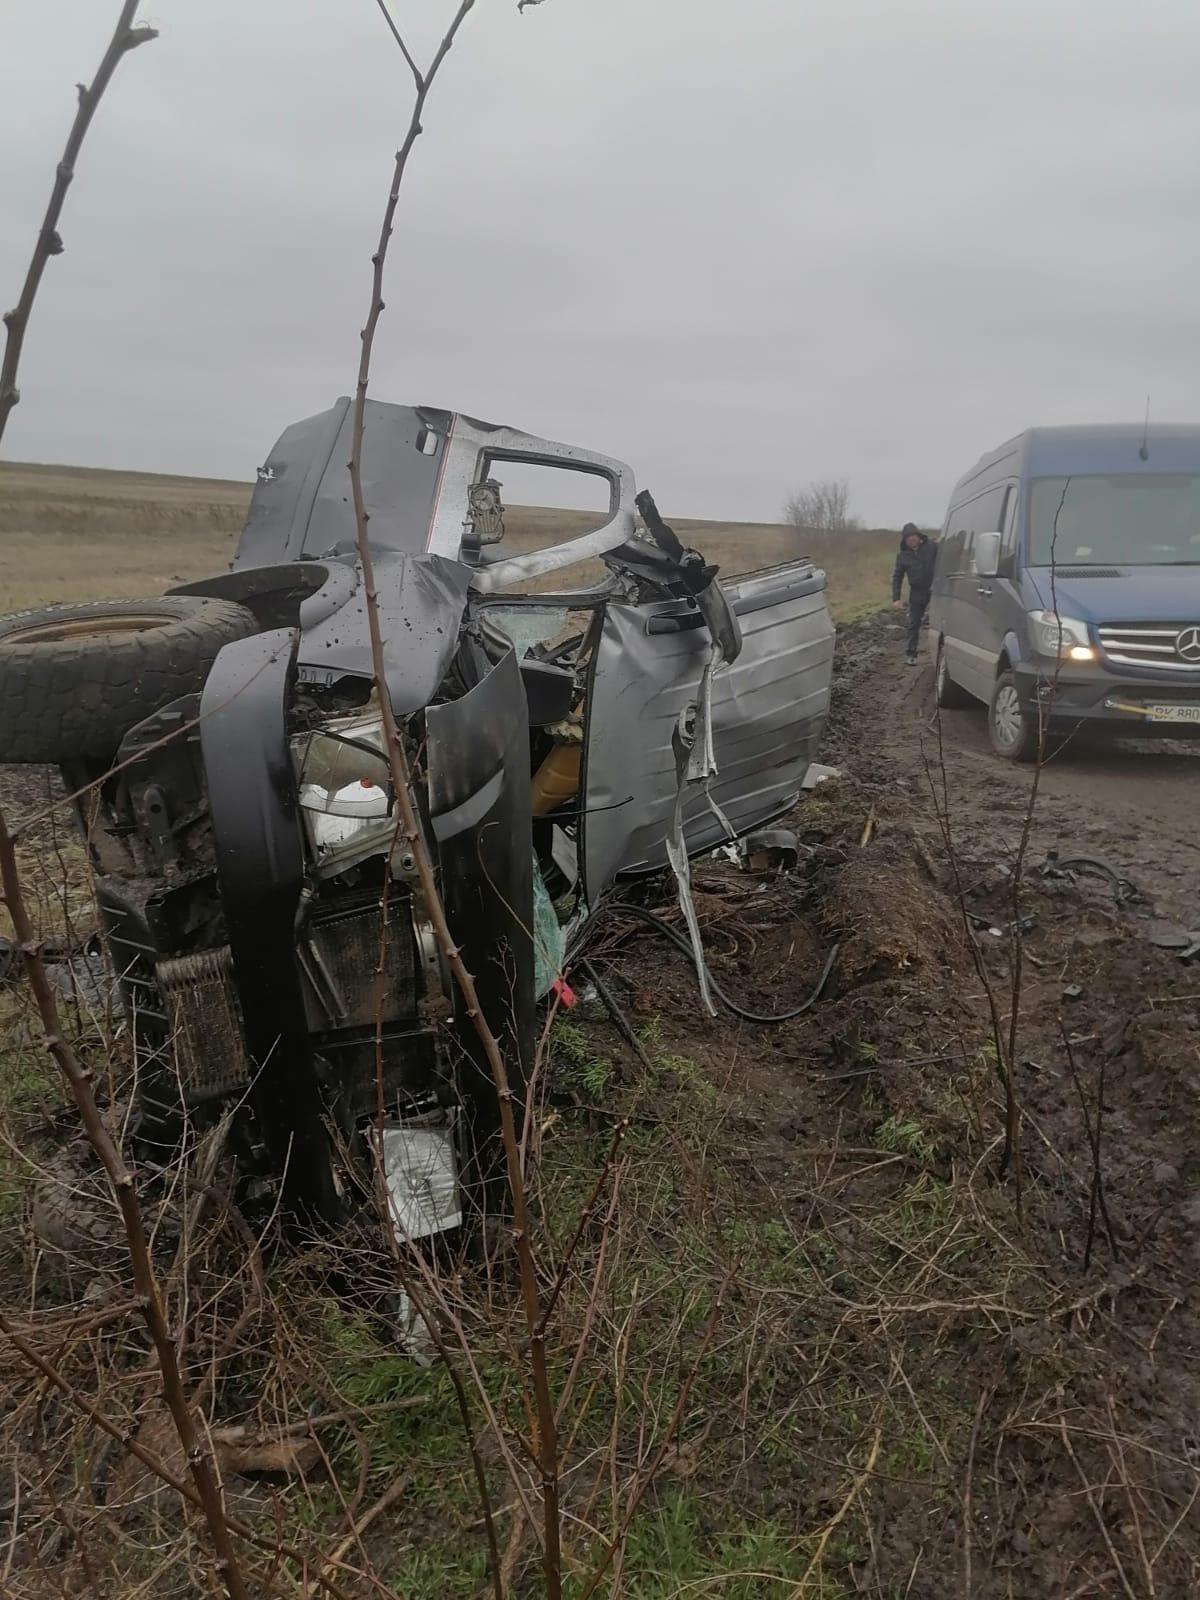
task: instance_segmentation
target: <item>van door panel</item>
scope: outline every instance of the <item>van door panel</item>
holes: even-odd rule
[[[640,605],[607,604],[588,697],[582,833],[585,890],[593,905],[616,872],[646,872],[666,865],[665,845],[678,788],[672,738],[681,712],[696,696],[709,648],[708,630],[693,625],[694,611],[683,602],[669,601]],[[739,621],[744,641],[738,658],[715,674],[712,693],[714,746],[719,770],[711,785],[712,797],[739,833],[781,813],[794,802],[820,736],[828,708],[834,629],[824,600],[825,578],[805,563],[795,563],[722,586]],[[690,854],[713,847],[724,838],[722,825],[698,791],[685,800],[685,840]]]
[[[974,625],[975,665],[978,687],[975,691],[981,700],[990,701],[1009,616],[1007,597],[1011,590],[1011,583],[998,575],[985,577],[972,572],[971,581],[975,595]],[[1010,492],[1007,485],[1002,485],[979,502],[981,518],[988,523],[988,528],[978,527],[975,532],[1004,530]]]
[[[969,547],[972,536],[961,508],[950,516],[947,538],[950,543],[944,586],[944,645],[949,673],[955,683],[975,694],[975,678],[969,647],[971,610],[964,587],[967,580],[965,569],[970,560]]]
[[[979,578],[974,569],[974,535],[1002,528],[1007,485],[1003,483],[987,486],[952,512],[952,525],[963,541],[962,555],[953,582],[952,616],[955,635],[947,657],[953,679],[983,702],[990,701],[1002,636],[996,625],[1004,607],[993,605],[999,580]]]

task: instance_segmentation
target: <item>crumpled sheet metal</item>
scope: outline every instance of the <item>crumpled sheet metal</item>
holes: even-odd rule
[[[672,828],[678,786],[671,746],[680,715],[694,699],[710,652],[705,628],[649,636],[646,620],[673,608],[642,608],[609,601],[597,651],[592,688],[582,860],[588,899],[596,902],[616,872],[647,873],[668,864],[665,841]],[[712,751],[720,771],[711,778],[711,797],[739,833],[787,810],[795,801],[818,742],[828,708],[833,631],[820,591],[763,606],[741,618],[743,646],[737,661],[725,664],[711,682]],[[699,789],[689,785],[683,800],[686,847],[692,855],[720,844],[728,833]]]
[[[712,727],[712,686],[714,674],[724,662],[720,646],[713,645],[703,671],[697,699],[681,713],[672,741],[676,764],[677,788],[671,830],[666,842],[668,859],[676,877],[679,902],[688,929],[702,1002],[710,1015],[716,1017],[717,1011],[709,984],[701,934],[691,891],[690,864],[684,830],[684,799],[689,789],[696,785],[730,840],[735,839],[735,831],[711,794],[711,780],[717,773]]]
[[[351,455],[353,410],[349,397],[342,397],[328,410],[290,425],[279,438],[261,469],[234,565],[251,567],[353,550],[357,533],[348,464]],[[372,547],[416,553],[427,551],[452,414],[432,408],[401,406],[367,399],[364,417],[362,480]],[[434,454],[424,454],[418,444],[428,431],[440,440]]]
[[[435,555],[411,555],[385,550],[376,553],[374,567],[389,694],[395,714],[402,718],[429,705],[444,678],[457,648],[469,592],[470,571],[460,564]],[[346,674],[370,677],[373,673],[364,588],[360,583],[339,608],[303,633],[298,656],[302,676],[319,681]]]

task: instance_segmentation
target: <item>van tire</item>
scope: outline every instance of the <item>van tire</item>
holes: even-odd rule
[[[946,709],[962,709],[971,704],[974,697],[953,680],[948,669],[944,639],[939,639],[936,654],[935,677],[935,693],[937,706]]]
[[[1037,720],[1023,707],[1020,691],[1015,675],[1010,671],[1004,671],[996,679],[988,709],[988,732],[993,751],[1003,758],[1016,763],[1027,763],[1036,758],[1039,744],[1039,732]]]
[[[167,596],[152,600],[126,600],[57,605],[0,618],[0,756],[9,763],[59,763],[69,760],[109,761],[130,728],[174,700],[201,688],[218,653],[226,644],[257,631],[255,616],[241,605],[207,597]]]

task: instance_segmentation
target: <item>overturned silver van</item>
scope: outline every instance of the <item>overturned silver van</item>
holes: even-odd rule
[[[369,1189],[373,1157],[382,1156],[399,1230],[415,1239],[505,1208],[496,1093],[436,944],[411,857],[396,824],[371,657],[349,482],[351,403],[346,399],[286,430],[262,467],[232,569],[154,600],[65,605],[0,620],[0,746],[6,760],[58,764],[71,791],[93,786],[80,806],[109,953],[137,1045],[135,1143],[153,1155],[231,1108],[239,1171],[299,1215],[335,1220]],[[676,865],[789,809],[798,796],[828,712],[833,645],[823,574],[804,558],[724,583],[700,553],[684,549],[624,465],[601,455],[441,410],[369,402],[362,465],[391,705],[407,744],[417,803],[450,921],[519,1088],[530,1059],[538,998],[558,977],[614,879]],[[574,506],[581,487],[598,496],[596,515],[541,509],[536,539],[511,504],[510,483],[537,468],[541,507]]]

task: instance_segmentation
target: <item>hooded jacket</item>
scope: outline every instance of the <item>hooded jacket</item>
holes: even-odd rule
[[[937,547],[925,534],[919,532],[920,545],[914,550],[909,550],[903,542],[910,534],[903,534],[892,577],[892,601],[900,600],[903,580],[907,575],[911,599],[928,601],[931,593],[936,559]]]

